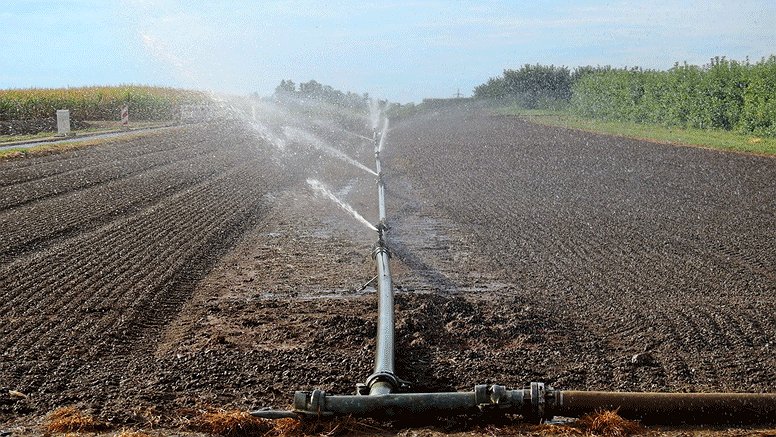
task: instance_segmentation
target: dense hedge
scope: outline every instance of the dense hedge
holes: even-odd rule
[[[637,69],[595,69],[577,80],[572,87],[571,109],[580,115],[602,119],[652,123],[674,126],[735,130],[763,135],[776,135],[776,55],[756,63],[741,63],[723,58],[715,58],[706,66],[681,65],[677,64],[668,71],[658,71]]]
[[[504,70],[503,76],[489,79],[487,83],[477,86],[474,90],[474,96],[478,98],[497,99],[501,100],[507,99],[520,106],[528,109],[545,108],[558,108],[566,105],[571,95],[571,87],[575,77],[568,68],[562,67],[527,64],[516,70]]]
[[[505,70],[501,76],[492,78],[474,89],[475,98],[493,100],[530,109],[563,109],[567,108],[580,115],[599,119],[628,121],[687,127],[713,128],[776,136],[776,55],[754,63],[733,61],[718,57],[703,66],[677,64],[667,71],[584,66],[571,71],[565,67],[526,65],[517,70]]]
[[[168,88],[144,86],[119,86],[117,87],[92,87],[49,89],[28,89],[0,90],[0,121],[46,119],[54,116],[57,109],[69,109],[73,120],[119,120],[122,106],[127,103],[132,120],[168,120],[178,115],[180,104],[192,104],[203,103],[208,100],[204,93],[193,91]]]

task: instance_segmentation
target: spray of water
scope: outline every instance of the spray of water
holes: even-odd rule
[[[372,99],[370,102],[369,106],[371,126],[373,129],[377,129],[379,125],[380,119],[380,110],[378,101]]]
[[[283,132],[288,139],[305,143],[310,145],[334,157],[357,167],[375,176],[378,176],[376,172],[350,157],[341,151],[329,145],[321,139],[305,131],[288,126],[283,128]]]
[[[373,139],[359,133],[348,130],[334,123],[329,121],[317,120],[310,121],[317,126],[321,127],[333,133],[341,133],[345,134],[362,139],[371,143]]]
[[[258,121],[249,123],[249,126],[257,132],[260,137],[274,146],[280,151],[284,151],[286,148],[286,144],[285,140],[281,138],[272,131],[269,127]]]
[[[316,193],[324,196],[333,201],[344,210],[352,215],[353,217],[373,231],[377,231],[377,228],[374,226],[356,211],[351,206],[340,199],[335,195],[323,184],[319,181],[314,179],[307,179],[306,182]]]
[[[386,134],[388,129],[389,123],[389,119],[385,118],[384,124],[382,130],[382,132],[378,146],[378,152],[382,152],[384,144],[385,139],[387,135]]]
[[[370,143],[372,143],[373,139],[357,133],[348,131],[347,130],[343,130],[343,132],[354,136],[364,140]]]

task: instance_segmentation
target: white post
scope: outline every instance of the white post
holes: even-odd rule
[[[56,110],[57,122],[57,127],[58,135],[65,136],[70,135],[70,119],[69,110]]]
[[[128,129],[129,117],[128,109],[128,105],[124,104],[121,110],[121,123],[124,129]]]

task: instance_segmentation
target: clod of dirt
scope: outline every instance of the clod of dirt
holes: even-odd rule
[[[61,407],[49,414],[47,422],[46,429],[51,432],[91,432],[104,431],[108,429],[107,424],[100,422],[93,417],[80,411],[73,407]]]
[[[0,388],[0,405],[7,404],[12,404],[20,400],[27,399],[27,396],[19,391],[11,390],[4,388]]]
[[[12,390],[8,390],[7,394],[9,399],[13,400],[17,400],[26,399],[29,398],[24,394],[18,391]]]
[[[23,414],[32,410],[28,401],[28,396],[18,391],[4,388],[0,388],[0,414],[4,413]],[[0,436],[2,436],[1,432]]]
[[[254,417],[245,411],[235,410],[217,410],[206,412],[195,418],[189,422],[189,427],[193,430],[222,436],[235,437],[249,436],[265,434],[272,429],[272,424],[267,420]]]
[[[644,352],[633,355],[631,359],[631,364],[637,366],[650,366],[655,364],[655,359],[653,355],[648,352]]]

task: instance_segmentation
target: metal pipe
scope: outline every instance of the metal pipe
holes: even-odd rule
[[[667,423],[671,422],[692,423],[776,423],[776,394],[732,393],[677,393],[631,392],[567,391],[558,391],[554,393],[556,398],[551,410],[552,414],[574,417],[597,410],[617,410],[620,416],[652,423]]]
[[[409,415],[432,414],[469,414],[478,413],[488,409],[506,409],[513,408],[518,413],[523,405],[523,390],[508,391],[502,386],[477,385],[473,392],[418,393],[396,393],[371,396],[330,395],[320,390],[309,392],[296,392],[294,398],[294,412],[300,417],[322,417],[338,415],[349,415],[359,417],[389,418]],[[265,413],[260,411],[252,414],[262,417],[266,417]],[[285,414],[289,412],[273,412],[272,415]]]
[[[386,219],[386,214],[384,189],[383,176],[381,171],[378,165],[378,185],[377,183],[378,189],[378,205],[379,217],[380,223],[385,223]]]
[[[378,238],[373,254],[377,268],[378,294],[378,314],[374,373],[366,380],[369,395],[383,395],[394,392],[401,384],[394,374],[394,355],[395,351],[394,330],[394,298],[389,263],[390,254],[385,243],[384,234],[387,229],[384,193],[384,181],[382,177],[380,151],[385,138],[384,130],[379,135],[375,132],[374,139],[378,194],[379,222],[377,226]]]
[[[329,395],[319,390],[295,393],[293,411],[259,411],[251,413],[257,416],[270,418],[295,416],[301,418],[349,415],[360,417],[389,418],[409,415],[502,413],[522,415],[527,421],[540,422],[557,415],[575,417],[601,410],[617,410],[620,416],[650,423],[692,423],[715,424],[727,423],[750,424],[776,424],[776,394],[728,393],[661,393],[561,391],[545,387],[543,383],[533,382],[528,388],[511,390],[499,385],[476,385],[473,392],[423,393],[396,393],[373,396],[351,396]]]
[[[333,415],[351,415],[355,417],[380,417],[384,418],[397,417],[405,415],[436,414],[461,414],[478,412],[473,392],[454,392],[450,393],[420,393],[388,394],[377,396],[330,395],[315,393],[310,394],[304,393],[304,405],[295,404],[295,408],[299,406],[305,407],[296,411],[308,412],[313,407],[314,397],[320,397],[322,408],[321,407],[322,416]]]
[[[389,254],[387,248],[378,243],[374,253],[377,266],[378,278],[378,315],[374,375],[394,375],[394,351],[395,347],[394,336],[394,299],[389,264]],[[386,394],[391,392],[394,387],[390,387],[392,381],[385,381],[381,378],[373,382],[379,382],[383,384],[370,384],[370,394]]]
[[[387,125],[388,127],[388,119],[386,118],[383,130],[378,136],[376,130],[374,137],[375,155],[378,192],[378,208],[379,216],[378,220],[382,223],[385,223],[386,219],[386,211],[384,197],[384,184],[381,166],[380,152],[381,152],[385,140]]]

